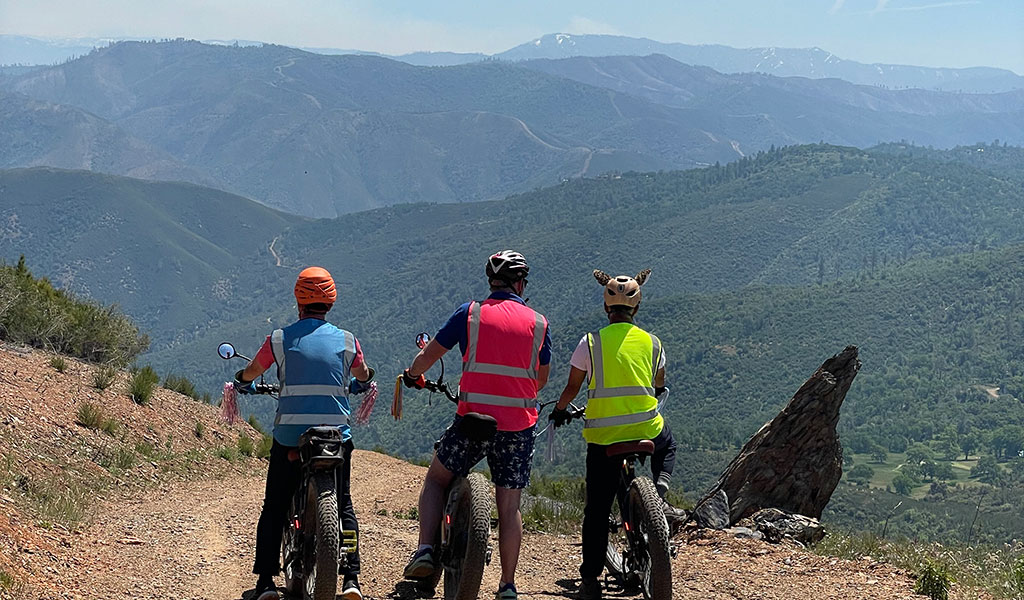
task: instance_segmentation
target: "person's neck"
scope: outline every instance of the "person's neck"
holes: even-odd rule
[[[326,320],[326,313],[308,313],[300,312],[299,315],[300,320],[305,319],[311,319]]]
[[[610,324],[623,323],[628,323],[632,324],[634,321],[632,315],[622,313],[614,312],[608,314]]]

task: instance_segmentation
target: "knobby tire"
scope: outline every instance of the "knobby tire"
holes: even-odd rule
[[[310,499],[306,506],[315,508],[315,570],[307,575],[312,581],[307,580],[305,588],[305,600],[335,600],[337,591],[340,544],[340,526],[335,476],[333,469],[316,473],[311,482]]]
[[[449,495],[450,506],[454,506],[451,546],[453,553],[450,563],[455,568],[451,569],[445,564],[444,582],[445,590],[445,600],[476,600],[480,590],[490,533],[491,493],[489,482],[484,476],[478,473],[473,473],[456,482]]]
[[[646,549],[634,548],[634,556],[637,550],[646,550],[646,564],[640,564],[640,582],[642,593],[647,600],[671,600],[672,594],[671,561],[669,541],[670,533],[661,500],[652,481],[646,477],[638,477],[631,483],[628,494],[628,501],[630,509],[630,520],[639,537],[646,537]]]

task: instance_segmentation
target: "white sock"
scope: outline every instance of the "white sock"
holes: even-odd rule
[[[430,544],[420,544],[417,549],[417,553],[425,549],[432,549],[432,545]]]

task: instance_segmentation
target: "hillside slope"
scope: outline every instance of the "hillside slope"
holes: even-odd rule
[[[203,325],[231,308],[236,282],[254,257],[270,257],[268,246],[277,233],[304,220],[280,213],[244,198],[207,188],[183,183],[151,182],[84,171],[68,171],[42,167],[33,169],[0,170],[0,258],[15,261],[21,253],[29,257],[31,267],[64,288],[111,303],[117,303],[155,337],[167,342]]]
[[[48,365],[51,355],[2,346],[0,350],[0,502],[0,598],[64,597],[69,587],[58,582],[57,573],[71,575],[91,593],[104,594],[80,560],[62,554],[75,547],[86,557],[97,550],[83,535],[104,512],[101,499],[111,499],[112,505],[126,507],[125,499],[164,494],[181,486],[182,481],[211,483],[217,477],[254,473],[254,459],[237,460],[239,437],[259,437],[247,424],[228,426],[219,421],[218,409],[164,389],[158,389],[148,405],[138,405],[125,393],[127,374],[123,373],[104,391],[92,387],[96,367],[67,358],[64,373]],[[145,531],[117,534],[107,529],[101,543],[114,549],[124,548]],[[229,463],[218,455],[236,457]]]

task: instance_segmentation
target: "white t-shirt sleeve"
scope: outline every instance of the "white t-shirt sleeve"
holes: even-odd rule
[[[659,363],[655,371],[655,372],[666,367],[666,353],[663,345],[662,345],[660,354]]]
[[[592,370],[591,363],[588,335],[584,335],[575,349],[571,357],[570,362],[571,366],[586,372],[590,375]]]

